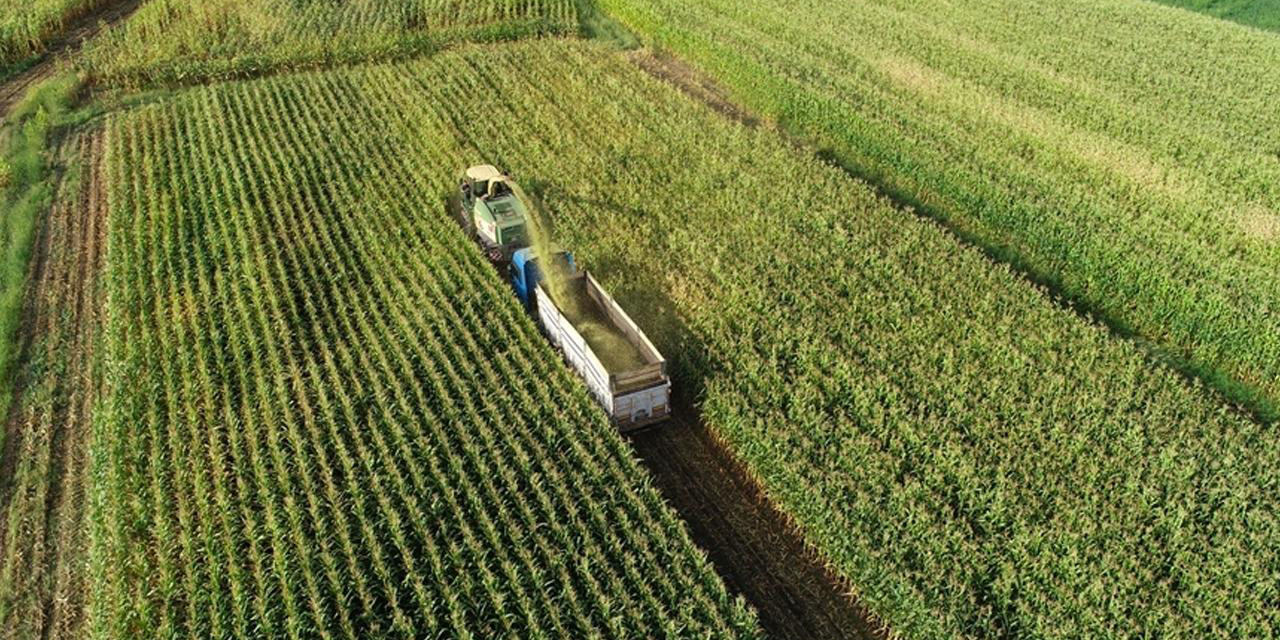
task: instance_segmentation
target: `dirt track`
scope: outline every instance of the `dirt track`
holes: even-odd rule
[[[730,452],[699,419],[695,408],[684,406],[677,409],[674,422],[632,436],[631,441],[665,497],[689,525],[696,544],[708,551],[717,571],[735,593],[741,593],[757,610],[769,637],[801,640],[886,638],[887,633],[805,543],[789,518],[775,508]],[[733,102],[727,93],[711,79],[680,60],[661,52],[645,49],[629,52],[626,59],[648,74],[671,85],[725,117],[751,128],[770,125]],[[790,143],[805,151],[804,145],[780,132]]]
[[[100,169],[102,134],[95,130],[72,134],[58,144],[51,180],[56,186],[54,205],[46,216],[37,220],[19,338],[13,402],[3,424],[5,435],[0,456],[0,640],[15,638],[79,638],[85,606],[85,493],[92,408],[100,391],[94,353],[103,305],[97,277],[101,268],[106,204]],[[74,20],[34,66],[0,85],[0,122],[33,85],[52,75],[105,26],[122,20],[136,9],[141,0],[112,1]]]
[[[648,49],[640,49],[626,53],[627,59],[648,74],[673,85],[692,98],[708,106],[725,117],[751,128],[760,126],[761,120],[732,101],[727,92],[709,77],[683,62],[665,53]]]
[[[0,86],[0,121],[7,117],[9,112],[26,94],[27,89],[55,73],[61,63],[79,51],[86,42],[98,34],[105,27],[116,23],[133,14],[142,0],[115,0],[107,2],[98,8],[73,20],[63,34],[49,44],[48,50],[34,66],[12,78]]]
[[[0,616],[0,638],[77,638],[83,617],[85,540],[84,531],[85,492],[92,410],[100,389],[94,356],[103,303],[98,277],[103,261],[106,202],[100,171],[102,135],[96,131],[74,135],[64,142],[59,154],[62,163],[79,163],[80,171],[64,171],[50,215],[42,224],[34,244],[20,342],[21,349],[13,406],[5,423],[4,451],[0,467]]]
[[[664,496],[689,526],[695,543],[707,551],[717,571],[734,593],[742,594],[757,611],[764,628],[771,638],[803,640],[884,638],[879,627],[807,546],[786,517],[772,506],[734,458],[698,420],[694,409],[677,408],[674,421],[631,436],[631,442]]]

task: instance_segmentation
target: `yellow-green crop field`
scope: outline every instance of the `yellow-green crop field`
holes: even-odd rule
[[[0,67],[13,63],[42,52],[49,40],[59,34],[70,19],[105,3],[105,0],[0,0]]]
[[[852,0],[840,3],[713,0],[604,0],[599,4],[651,42],[670,49],[726,85],[735,98],[813,144],[897,200],[919,208],[1000,259],[1015,265],[1123,333],[1147,341],[1171,361],[1268,419],[1280,417],[1280,171],[1280,109],[1276,108],[1280,71],[1280,37],[1137,0],[1067,0],[1050,4],[1012,0]]]
[[[111,118],[108,134],[112,216],[108,272],[108,403],[94,441],[110,443],[94,462],[91,613],[95,636],[178,634],[407,635],[422,628],[487,637],[509,633],[749,634],[753,627],[636,471],[624,447],[443,210],[456,168],[485,159],[512,169],[549,212],[558,240],[575,249],[669,356],[680,389],[700,394],[703,416],[873,613],[904,637],[1259,636],[1276,627],[1274,568],[1280,544],[1275,495],[1280,451],[1274,432],[1235,413],[1210,392],[1080,316],[940,228],[895,208],[841,171],[802,154],[771,132],[733,124],[635,69],[604,47],[569,40],[454,49],[420,61],[287,76],[197,89]],[[492,69],[504,94],[465,89],[474,68]]]
[[[893,638],[1270,638],[1280,629],[1280,108],[1280,35],[1141,0],[788,0],[160,0],[0,3],[0,203],[4,264],[0,370],[7,415],[0,431],[0,640],[95,638],[826,638],[882,630]],[[512,171],[545,239],[572,251],[665,356],[674,391],[671,421],[621,436],[454,216],[458,172],[479,163]],[[1167,1],[1261,25],[1265,4]],[[78,27],[99,9],[112,25],[99,33]]]
[[[482,0],[470,3],[447,0],[306,0],[283,2],[264,0],[148,0],[127,23],[91,45],[82,64],[100,85],[131,88],[181,84],[363,60],[378,60],[428,52],[458,41],[492,41],[544,35],[567,35],[578,31],[578,14],[574,0]]]
[[[512,75],[524,64],[563,54],[570,59],[537,72],[547,82],[587,60],[585,48],[535,45],[451,55],[417,63],[199,89],[169,101],[112,116],[105,134],[111,225],[107,240],[106,396],[97,427],[90,487],[89,626],[92,637],[544,637],[757,637],[753,617],[725,588],[641,471],[623,441],[528,319],[492,269],[443,210],[442,181],[452,176],[454,139],[439,110],[410,148],[399,108],[457,80],[472,62]]]

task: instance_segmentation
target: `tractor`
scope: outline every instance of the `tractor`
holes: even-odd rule
[[[510,176],[491,165],[477,165],[469,168],[462,174],[459,184],[459,206],[458,215],[463,226],[482,247],[491,261],[497,263],[509,263],[514,252],[529,245],[528,214],[529,210],[518,194],[519,190]]]

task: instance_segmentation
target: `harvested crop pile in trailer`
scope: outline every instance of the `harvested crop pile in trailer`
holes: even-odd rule
[[[591,297],[585,294],[585,289],[581,286],[566,288],[563,297],[555,301],[557,305],[588,344],[609,372],[622,372],[634,370],[647,364],[642,353],[610,320],[607,315]]]
[[[556,226],[556,240],[574,251],[669,359],[676,387],[701,391],[703,416],[876,614],[906,638],[940,638],[1033,635],[1054,638],[1118,635],[1259,637],[1280,623],[1269,604],[1268,569],[1280,561],[1280,506],[1271,487],[1280,481],[1280,443],[1271,429],[1240,416],[1214,395],[1069,309],[936,226],[878,199],[867,186],[800,152],[771,132],[740,127],[635,70],[621,70],[597,48],[563,44],[554,48],[508,47],[507,101],[459,91],[466,69],[494,61],[460,50],[446,74],[413,65],[390,68],[363,82],[362,103],[410,110],[387,135],[396,149],[425,165],[438,155],[462,154],[455,167],[482,153],[534,183]],[[417,142],[424,130],[470,122],[456,150],[423,149]],[[1190,591],[1162,578],[1171,557]],[[1112,607],[1113,602],[1143,602],[1142,610]],[[548,79],[567,60],[574,72]]]

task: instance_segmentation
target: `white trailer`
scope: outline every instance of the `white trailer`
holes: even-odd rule
[[[644,361],[644,365],[623,371],[609,371],[587,341],[556,304],[540,282],[536,288],[536,314],[540,324],[552,343],[562,352],[569,363],[587,383],[589,389],[619,429],[625,432],[668,419],[670,411],[670,380],[666,371],[666,361],[639,328],[616,302],[588,272],[580,272],[570,277],[568,285],[577,291],[581,300],[596,305],[599,316],[607,319],[621,336],[634,346]]]

